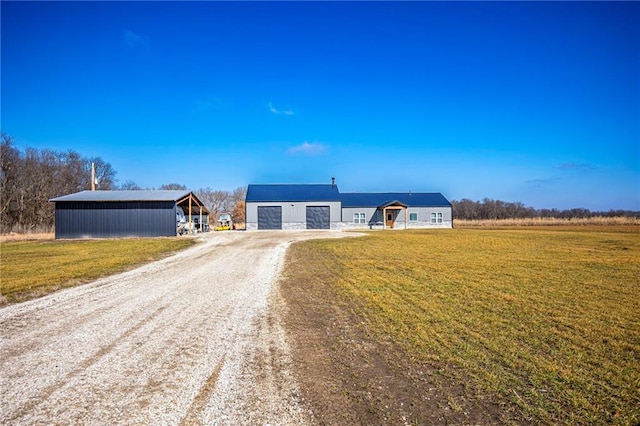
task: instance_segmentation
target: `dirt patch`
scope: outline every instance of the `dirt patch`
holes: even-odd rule
[[[495,398],[477,393],[461,381],[454,381],[447,374],[447,365],[422,365],[409,359],[392,341],[377,341],[369,335],[361,317],[354,312],[352,303],[337,294],[332,282],[336,273],[304,260],[304,254],[299,251],[290,251],[284,276],[280,284],[282,294],[287,304],[284,322],[292,350],[293,369],[300,387],[301,399],[311,411],[317,424],[345,425],[362,424],[495,424],[518,423],[512,415],[511,408],[493,402]],[[303,275],[298,272],[307,267]]]

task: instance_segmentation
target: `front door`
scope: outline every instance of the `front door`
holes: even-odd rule
[[[386,214],[386,226],[392,228],[393,228],[394,224],[394,212],[392,211],[388,211]]]

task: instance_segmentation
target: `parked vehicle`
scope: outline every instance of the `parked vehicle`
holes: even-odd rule
[[[203,219],[203,223],[201,225],[200,221],[200,217],[197,216],[193,218],[194,226],[195,224],[195,229],[199,232],[209,232],[209,226],[208,221],[206,215]]]
[[[178,235],[182,235],[186,232],[187,228],[187,220],[185,216],[184,212],[181,207],[176,207],[176,221],[177,233]]]
[[[220,215],[218,221],[217,225],[215,229],[216,231],[220,231],[229,230],[233,229],[233,225],[231,217],[231,215],[227,213]]]

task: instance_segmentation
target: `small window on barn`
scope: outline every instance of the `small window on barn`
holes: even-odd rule
[[[355,224],[365,224],[366,222],[366,217],[365,213],[354,213],[354,217],[353,222]]]
[[[409,221],[414,222],[416,222],[418,219],[418,213],[414,212],[410,213],[409,214]]]
[[[435,213],[431,213],[431,223],[436,223],[436,213],[434,212]]]
[[[442,223],[443,221],[443,214],[441,213],[437,213],[437,221],[438,223]]]

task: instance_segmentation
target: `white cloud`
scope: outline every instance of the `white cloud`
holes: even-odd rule
[[[146,46],[147,42],[145,38],[138,34],[130,30],[124,30],[122,33],[122,39],[125,44],[130,48],[134,48],[142,46]]]
[[[289,107],[285,107],[284,109],[279,109],[274,106],[272,102],[268,102],[268,107],[271,113],[275,114],[290,115],[294,115],[294,111]]]
[[[304,141],[302,144],[291,147],[288,151],[289,155],[304,155],[311,156],[320,155],[324,154],[327,150],[327,146],[321,143],[317,142],[312,142]]]

